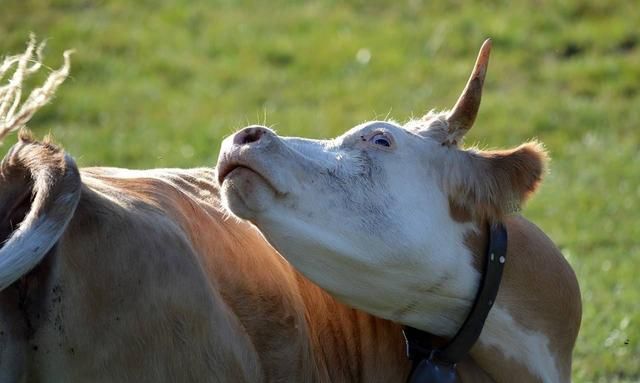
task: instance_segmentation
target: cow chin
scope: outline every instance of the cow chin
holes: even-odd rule
[[[224,206],[235,215],[240,218],[249,220],[256,217],[256,215],[265,211],[272,206],[276,196],[276,192],[266,179],[259,174],[247,168],[239,167],[227,176],[222,184],[221,195]]]

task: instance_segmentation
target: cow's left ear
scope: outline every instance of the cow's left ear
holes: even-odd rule
[[[536,190],[544,175],[548,158],[547,154],[542,145],[534,141],[509,150],[491,151],[463,150],[456,151],[454,155],[455,160],[449,163],[444,175],[445,187],[449,195],[451,208],[466,212],[469,216],[478,219],[500,220],[506,214],[517,211],[530,195]]]

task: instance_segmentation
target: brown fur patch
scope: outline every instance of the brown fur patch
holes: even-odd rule
[[[541,144],[533,141],[522,145],[514,149],[495,151],[454,150],[445,168],[447,172],[444,176],[445,187],[450,197],[450,209],[453,205],[452,213],[457,215],[455,219],[466,218],[463,212],[467,211],[476,219],[500,220],[504,215],[519,210],[520,206],[537,188],[543,177],[547,160],[547,156]]]
[[[468,208],[459,204],[453,199],[449,196],[449,209],[451,218],[455,221],[461,223],[469,222],[473,220],[473,215],[468,209]]]
[[[574,272],[559,251],[546,235],[534,225],[520,216],[508,216],[503,220],[508,232],[508,239],[507,259],[496,305],[506,310],[523,329],[540,332],[547,337],[561,376],[568,379],[570,373],[571,355],[580,325],[581,317],[581,303],[579,289]],[[472,349],[472,357],[498,382],[511,381],[513,376],[518,376],[521,382],[535,382],[539,380],[529,372],[525,366],[506,356],[498,349],[478,345]],[[474,266],[480,271],[484,266],[487,245],[489,238],[486,222],[477,223],[478,230],[469,232],[465,237],[465,243],[474,256]]]
[[[568,381],[571,373],[571,355],[580,326],[582,313],[580,289],[574,272],[559,250],[545,233],[532,223],[520,216],[515,216],[505,219],[509,237],[507,259],[503,277],[502,293],[498,297],[497,303],[505,302],[509,312],[517,322],[527,329],[538,331],[546,335],[550,342],[549,346],[554,353],[556,364],[562,376]]]

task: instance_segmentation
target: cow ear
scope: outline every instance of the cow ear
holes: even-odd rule
[[[475,219],[488,219],[492,221],[499,220],[506,214],[518,211],[520,207],[537,188],[541,181],[546,170],[546,165],[548,157],[542,145],[537,142],[530,142],[513,149],[496,151],[461,150],[455,152],[455,159],[445,170],[445,186],[449,194],[450,207],[452,212],[464,212],[467,217]]]

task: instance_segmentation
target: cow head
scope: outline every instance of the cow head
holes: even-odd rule
[[[267,127],[250,126],[229,137],[223,142],[217,169],[224,204],[234,214],[255,224],[275,248],[300,271],[316,283],[347,303],[376,315],[444,335],[457,330],[474,296],[479,277],[463,238],[481,222],[497,220],[524,201],[537,186],[543,173],[545,154],[538,143],[530,143],[505,151],[482,151],[460,147],[460,140],[471,127],[478,111],[490,48],[488,40],[481,48],[475,67],[464,91],[451,111],[438,113],[431,112],[422,118],[402,125],[388,121],[365,122],[330,140],[314,140],[279,136]],[[436,316],[424,317],[427,309]]]

